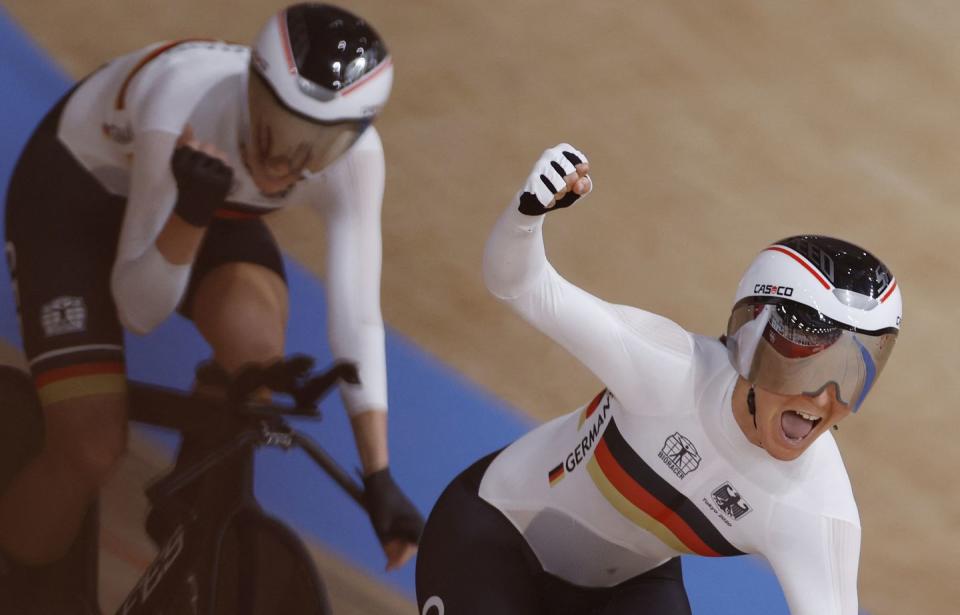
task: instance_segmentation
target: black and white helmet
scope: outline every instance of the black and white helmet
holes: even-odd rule
[[[318,171],[351,146],[382,109],[389,98],[393,77],[392,59],[382,38],[366,21],[341,8],[329,4],[303,3],[287,7],[272,17],[260,32],[252,49],[248,88],[248,100],[253,133],[262,157],[278,151],[302,164],[303,169]],[[269,135],[263,130],[269,126]]]
[[[727,331],[727,346],[732,364],[742,377],[757,386],[779,394],[817,394],[828,386],[835,385],[838,399],[856,411],[860,407],[890,355],[901,326],[902,304],[898,283],[888,268],[872,254],[850,243],[829,237],[804,235],[786,238],[764,249],[750,265],[739,284]]]

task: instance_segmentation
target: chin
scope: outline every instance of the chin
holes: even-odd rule
[[[764,446],[764,450],[772,457],[781,461],[792,461],[800,457],[805,451],[807,447],[806,446],[800,449],[787,449],[780,447]]]

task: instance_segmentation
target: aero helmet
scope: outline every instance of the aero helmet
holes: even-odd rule
[[[831,384],[835,386],[838,400],[857,411],[875,382],[890,355],[900,328],[902,313],[901,293],[896,280],[886,266],[868,251],[841,240],[822,236],[793,236],[775,243],[761,252],[751,264],[739,283],[735,303],[728,323],[726,343],[732,365],[745,380],[766,390],[783,395],[818,394]]]
[[[328,4],[302,3],[280,10],[261,30],[252,49],[248,82],[248,102],[254,151],[269,174],[278,175],[321,170],[350,147],[370,124],[386,103],[391,89],[393,73],[392,60],[380,35],[364,20],[340,8]]]

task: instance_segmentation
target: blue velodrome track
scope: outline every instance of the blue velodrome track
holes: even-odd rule
[[[395,332],[388,331],[387,342],[391,414],[390,435],[394,472],[421,510],[428,511],[444,486],[458,471],[476,458],[511,441],[530,427],[531,421],[474,386]],[[257,491],[266,507],[301,531],[413,597],[413,565],[397,573],[383,574],[383,557],[363,514],[299,453],[264,453],[259,457]],[[42,114],[68,87],[69,80],[0,8],[0,123],[0,197],[4,202],[9,176],[23,143]],[[687,586],[695,612],[716,615],[754,613],[770,615],[789,612],[776,580],[764,564],[747,557],[718,560],[684,558]],[[189,386],[193,365],[206,356],[206,347],[185,320],[174,317],[147,337],[128,336],[128,366],[131,377],[173,386]],[[294,261],[287,259],[292,308],[288,350],[330,358],[324,335],[325,301],[321,283]],[[328,403],[323,422],[301,424],[347,467],[358,465],[347,422],[338,401]],[[0,279],[0,337],[19,344],[19,335],[9,285]]]

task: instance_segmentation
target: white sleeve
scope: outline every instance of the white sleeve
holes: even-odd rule
[[[125,327],[137,333],[146,333],[155,327],[175,310],[186,288],[190,275],[191,265],[172,265],[157,250],[155,241],[173,209],[177,194],[176,184],[170,169],[170,160],[178,135],[162,131],[149,131],[138,134],[134,146],[129,195],[123,220],[116,259],[112,271],[111,286],[119,317]]]
[[[511,206],[499,219],[486,245],[484,256],[484,278],[489,291],[509,305],[535,327],[557,342],[592,371],[628,407],[656,408],[657,402],[673,400],[678,392],[685,390],[692,362],[693,339],[685,330],[667,319],[638,309],[607,303],[577,287],[560,276],[546,259],[542,233],[543,216],[526,216]]]
[[[783,590],[792,615],[858,615],[857,581],[861,536],[860,527],[849,521],[791,511],[788,507],[779,507],[773,517],[777,524],[770,536],[767,550],[764,554],[774,570]]]
[[[346,155],[328,170],[312,196],[312,204],[325,215],[327,226],[327,290],[329,339],[334,358],[355,362],[359,367],[360,385],[341,385],[341,392],[346,408],[351,415],[370,410],[387,411],[387,392],[384,326],[380,306],[380,290],[382,253],[381,230],[381,212],[385,178],[385,165],[382,144],[376,132],[371,127]]]

